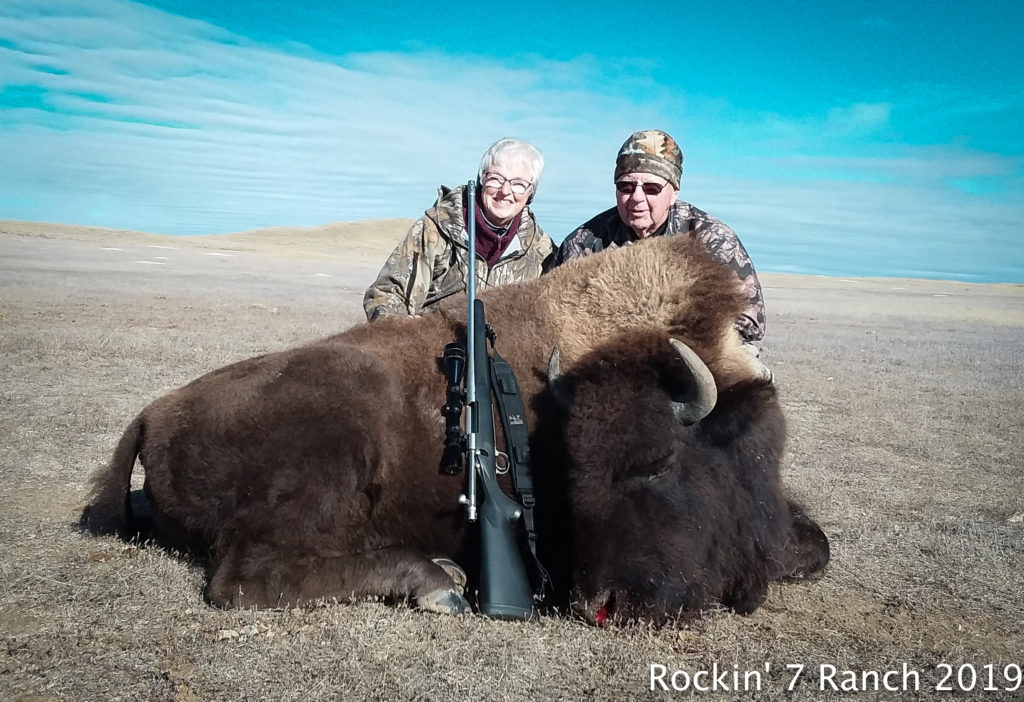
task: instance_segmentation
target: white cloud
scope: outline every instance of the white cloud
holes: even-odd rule
[[[329,220],[417,214],[429,205],[438,182],[457,183],[471,178],[484,148],[500,136],[517,135],[539,144],[551,165],[544,180],[544,194],[573,179],[571,163],[588,150],[606,148],[602,134],[619,141],[628,130],[626,115],[637,112],[621,98],[573,89],[575,75],[592,73],[593,62],[529,62],[528,68],[507,68],[487,59],[464,63],[439,55],[364,54],[338,59],[286,54],[208,26],[129,3],[110,0],[93,4],[56,3],[45,9],[70,13],[64,16],[36,16],[39,5],[16,5],[0,22],[0,33],[21,50],[8,51],[3,84],[41,87],[43,107],[6,109],[0,139],[20,174],[0,216],[27,216],[61,205],[67,219],[172,232],[224,231],[271,224],[313,224]],[[590,206],[552,226],[554,232],[572,227]],[[100,208],[90,204],[98,197],[111,205]],[[118,194],[127,203],[118,216]],[[90,14],[86,22],[73,12]]]
[[[939,188],[953,180],[982,179],[997,179],[1013,190],[1024,188],[1024,156],[1004,156],[957,146],[902,146],[885,148],[886,155],[841,156],[821,155],[800,155],[762,159],[762,165],[786,176],[805,179],[809,176],[839,180],[894,182]]]
[[[985,200],[964,191],[964,180],[993,181],[992,193],[1021,185],[1021,161],[957,146],[915,147],[879,144],[902,106],[891,101],[838,106],[823,114],[791,117],[769,112],[739,111],[728,100],[677,94],[648,80],[639,99],[622,72],[637,73],[588,55],[561,62],[523,55],[503,63],[478,57],[468,60],[431,52],[323,56],[307,47],[271,48],[207,24],[122,0],[10,0],[0,7],[0,91],[0,151],[11,168],[0,169],[0,218],[52,220],[173,233],[211,233],[285,224],[306,225],[389,216],[415,217],[431,204],[437,184],[455,185],[474,176],[480,154],[498,137],[519,136],[539,145],[548,163],[534,207],[545,227],[557,239],[613,202],[611,179],[615,151],[630,131],[661,126],[675,136],[687,152],[682,195],[734,226],[752,251],[761,252],[768,268],[790,265],[782,240],[797,237],[887,231],[897,240],[924,237],[945,218],[988,202],[989,230],[1001,232],[1024,213],[1020,199]],[[14,96],[19,89],[31,93],[20,107]]]
[[[1019,216],[1024,210],[1024,190],[1006,200],[988,201],[966,193],[905,184],[856,183],[834,180],[815,180],[798,183],[776,180],[754,181],[708,178],[689,190],[693,198],[728,222],[740,236],[759,270],[827,273],[834,275],[876,275],[892,277],[911,277],[924,274],[952,279],[987,281],[998,271],[1001,280],[1020,279],[1024,266],[1024,247],[1019,246]]]
[[[892,107],[888,104],[875,104],[857,103],[852,105],[834,108],[828,112],[827,127],[832,131],[842,134],[871,132],[888,126]]]

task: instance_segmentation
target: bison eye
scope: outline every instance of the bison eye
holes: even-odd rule
[[[651,482],[663,477],[671,472],[675,464],[674,451],[669,451],[659,456],[652,456],[649,451],[646,456],[642,454],[637,454],[627,458],[621,466],[616,477],[622,480],[636,481],[638,484]]]

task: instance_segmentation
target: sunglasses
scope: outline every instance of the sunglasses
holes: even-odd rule
[[[655,183],[637,183],[629,181],[617,181],[615,184],[617,191],[624,194],[633,194],[639,184],[644,194],[650,196],[655,196],[661,193],[666,185]]]

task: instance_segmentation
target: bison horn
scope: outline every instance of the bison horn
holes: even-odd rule
[[[565,383],[560,374],[560,356],[559,349],[555,347],[550,355],[548,365],[548,387],[552,396],[564,410],[568,410],[571,405],[571,398]]]
[[[717,390],[714,378],[707,366],[692,349],[682,342],[670,337],[669,342],[679,355],[687,367],[694,382],[694,397],[684,402],[673,402],[673,410],[678,420],[685,425],[693,424],[702,420],[712,411],[717,401]]]

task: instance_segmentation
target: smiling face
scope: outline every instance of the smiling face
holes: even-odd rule
[[[663,177],[648,173],[635,172],[622,175],[616,182],[616,201],[618,212],[622,221],[642,239],[651,235],[661,227],[667,219],[670,211],[678,196],[678,189],[674,187]]]
[[[520,160],[498,160],[483,173],[480,202],[486,219],[494,225],[503,226],[512,221],[525,207],[534,188],[532,170],[530,165]]]

